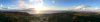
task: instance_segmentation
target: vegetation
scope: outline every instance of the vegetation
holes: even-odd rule
[[[100,22],[100,17],[99,13],[95,13],[87,12],[74,12],[69,11],[65,12],[58,13],[48,14],[40,14],[44,16],[36,17],[35,15],[37,14],[33,14],[31,15],[25,12],[0,12],[0,22]]]

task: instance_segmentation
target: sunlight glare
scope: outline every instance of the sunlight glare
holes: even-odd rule
[[[43,5],[43,0],[30,0],[30,3],[34,2],[34,5],[30,5],[31,9],[33,6],[34,9],[36,14],[42,14],[42,11],[46,9]]]

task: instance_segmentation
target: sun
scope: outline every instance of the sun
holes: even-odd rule
[[[49,9],[42,4],[44,3],[43,0],[28,0],[29,3],[25,3],[27,2],[23,0],[18,0],[19,6],[19,7],[23,7],[24,6],[30,9],[31,8],[33,9],[31,10],[35,13],[32,14],[42,14],[43,12],[41,11],[47,10]]]
[[[34,1],[34,5],[32,4],[29,5],[29,7],[34,8],[35,13],[38,14],[42,14],[42,10],[43,11],[48,9],[43,5],[43,0],[30,0],[30,3],[33,3]]]

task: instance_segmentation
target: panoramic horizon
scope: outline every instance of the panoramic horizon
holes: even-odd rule
[[[100,0],[0,0],[0,22],[100,22]]]

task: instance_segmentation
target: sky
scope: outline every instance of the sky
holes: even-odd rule
[[[52,7],[56,8],[60,8],[63,9],[71,7],[78,6],[82,4],[83,5],[87,5],[92,7],[90,8],[95,8],[96,7],[100,8],[100,0],[43,0],[44,3],[43,4],[44,6],[52,8]],[[18,5],[19,4],[17,0],[0,0],[0,4],[1,4],[8,7],[13,8],[17,8],[15,7],[20,8]],[[25,2],[28,3],[28,1]]]

